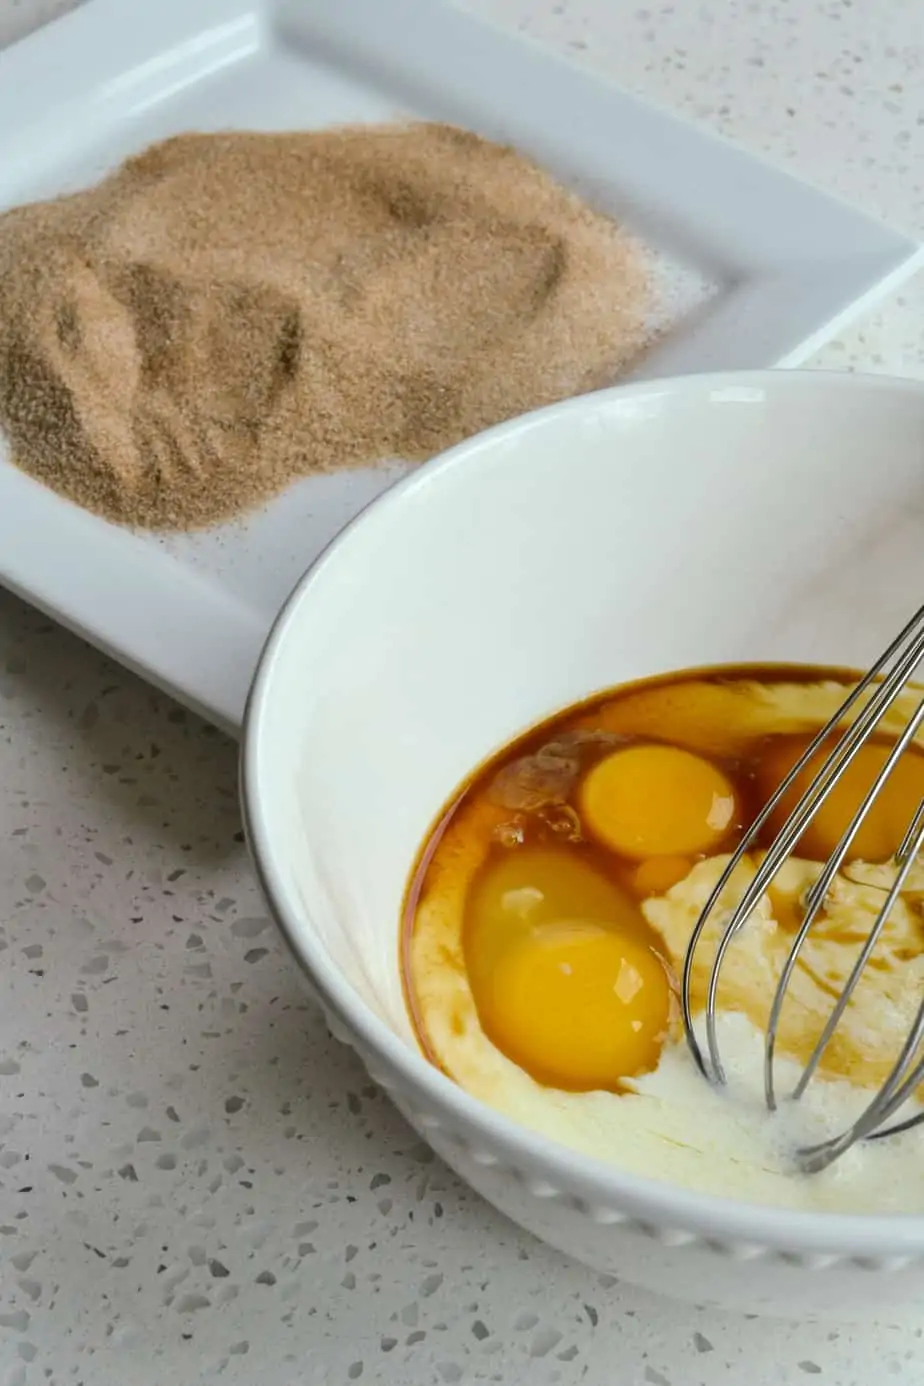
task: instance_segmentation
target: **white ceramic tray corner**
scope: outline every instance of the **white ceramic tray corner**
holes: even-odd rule
[[[185,129],[308,127],[411,115],[449,120],[518,146],[606,210],[621,216],[661,251],[719,285],[702,306],[682,319],[634,374],[648,375],[800,363],[836,330],[922,262],[915,242],[539,47],[490,27],[441,0],[140,0],[90,0],[83,7],[0,54],[0,207],[80,187],[148,142]],[[0,581],[233,733],[238,729],[252,672],[268,628],[291,587],[337,530],[401,472],[400,464],[304,481],[248,520],[200,534],[166,539],[122,531],[75,508],[21,474],[6,460],[0,442]]]

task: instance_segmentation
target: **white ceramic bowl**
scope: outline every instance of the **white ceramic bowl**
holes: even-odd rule
[[[774,659],[864,666],[924,596],[924,385],[792,371],[688,378],[613,389],[516,419],[440,456],[379,499],[332,544],[295,591],[269,639],[251,697],[243,753],[243,789],[250,842],[268,900],[335,1034],[354,1047],[412,1125],[463,1178],[525,1228],[581,1260],[634,1282],[690,1300],[780,1315],[895,1316],[924,1294],[924,1217],[809,1215],[705,1197],[581,1157],[515,1126],[465,1093],[420,1057],[402,1000],[397,941],[402,893],[420,843],[448,795],[483,758],[539,718],[608,685],[685,666]]]

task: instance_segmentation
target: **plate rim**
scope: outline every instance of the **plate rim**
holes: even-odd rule
[[[652,353],[624,380],[726,369],[735,331],[742,337],[735,365],[741,369],[799,365],[841,328],[924,265],[924,249],[917,241],[735,144],[629,91],[576,61],[439,0],[202,0],[187,8],[185,0],[88,0],[82,6],[0,51],[0,143],[6,149],[0,196],[44,148],[46,167],[53,166],[54,130],[65,128],[65,148],[74,146],[74,121],[87,142],[132,100],[139,109],[165,91],[172,92],[286,41],[333,65],[363,68],[377,85],[424,93],[438,85],[435,118],[444,118],[463,92],[482,109],[481,134],[507,136],[567,181],[603,173],[626,186],[606,133],[620,120],[639,123],[656,148],[698,154],[731,199],[722,216],[759,231],[760,207],[777,197],[788,205],[785,253],[765,249],[734,269],[734,255],[716,259],[734,281],[711,310]],[[274,616],[259,613],[203,572],[74,506],[15,469],[0,438],[0,583],[235,736],[239,734],[251,676]],[[538,116],[557,96],[570,115],[564,129]],[[635,161],[628,184],[648,188],[665,182]],[[825,242],[823,226],[837,226],[840,245]],[[140,599],[148,603],[144,621],[137,618]]]

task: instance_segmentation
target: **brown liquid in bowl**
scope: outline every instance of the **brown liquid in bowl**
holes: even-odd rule
[[[544,864],[566,858],[588,869],[589,894],[576,901],[575,916],[594,912],[592,874],[626,902],[613,925],[661,959],[674,985],[697,908],[684,892],[699,864],[732,851],[785,774],[858,679],[852,671],[806,666],[739,666],[679,673],[618,688],[567,709],[517,739],[477,769],[444,810],[425,842],[407,890],[401,932],[401,964],[408,1004],[422,1047],[435,1062],[442,1061],[430,1037],[419,993],[423,961],[462,973],[474,997],[483,1031],[511,1058],[548,1086],[622,1088],[622,1081],[568,1081],[568,1075],[527,1061],[484,999],[511,937],[508,927],[478,909],[479,892],[515,855],[533,852]],[[781,1052],[807,1058],[868,930],[870,902],[883,898],[877,877],[864,863],[887,863],[924,794],[924,753],[914,747],[903,758],[857,841],[827,909],[822,911],[800,962],[783,1018]],[[678,852],[621,850],[588,817],[588,778],[598,765],[628,748],[666,747],[692,753],[732,786],[733,805],[705,848]],[[915,971],[924,952],[921,896],[909,888],[858,990],[853,1019],[827,1050],[824,1069],[862,1084],[879,1084],[898,1053],[890,1029],[900,1034],[904,1016],[921,991]],[[720,997],[722,1008],[743,1011],[762,1030],[777,974],[802,917],[801,897],[811,870],[782,875],[768,899],[770,924],[733,949]],[[902,724],[899,720],[873,741],[796,850],[804,863],[824,862],[855,811]],[[632,782],[647,823],[675,819],[683,829],[684,805],[664,798],[646,805],[644,773]],[[419,946],[422,917],[439,915],[446,900],[442,949]],[[693,976],[693,1005],[702,1007],[712,956],[706,946]],[[663,1033],[636,1073],[656,1065],[661,1043],[678,1033],[676,1005],[671,1005]],[[761,846],[768,846],[799,789],[798,784],[765,829]],[[540,1031],[546,1019],[541,1001],[529,1011],[529,1026]],[[448,1018],[461,1034],[465,992],[459,991],[459,1015]],[[886,1008],[891,1019],[884,1028],[877,1019]]]

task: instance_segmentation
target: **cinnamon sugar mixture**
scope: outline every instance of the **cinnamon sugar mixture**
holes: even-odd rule
[[[418,460],[510,415],[609,383],[640,349],[648,292],[641,253],[620,229],[516,153],[444,124],[409,124],[282,134],[184,135],[150,147],[91,190],[0,215],[0,422],[18,466],[84,507],[125,525],[180,530],[213,524],[260,504],[298,476],[398,456]]]

